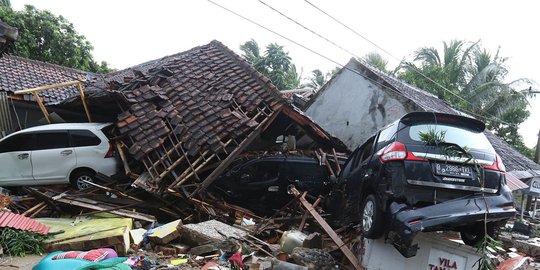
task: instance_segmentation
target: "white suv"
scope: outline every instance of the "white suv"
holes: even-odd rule
[[[114,156],[112,146],[103,130],[112,124],[96,123],[66,123],[64,124],[51,124],[29,128],[14,133],[0,140],[0,186],[13,186],[59,184],[70,183],[78,189],[83,189],[89,186],[83,180],[94,182],[96,171],[111,177],[118,172],[119,162]]]

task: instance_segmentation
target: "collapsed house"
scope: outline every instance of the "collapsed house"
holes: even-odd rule
[[[38,99],[53,110],[59,119],[69,121],[87,121],[81,104],[86,103],[94,121],[113,121],[117,123],[119,140],[118,149],[123,157],[135,160],[141,165],[139,169],[129,170],[135,185],[155,193],[177,190],[186,184],[198,183],[196,189],[206,188],[243,151],[266,150],[276,146],[277,137],[288,138],[292,148],[312,150],[322,149],[327,150],[348,151],[343,143],[325,131],[299,110],[288,103],[276,87],[265,77],[239,56],[218,41],[213,41],[209,44],[123,70],[101,75],[84,72],[11,56],[0,62],[1,69],[0,91],[7,93],[17,106],[10,106],[11,123],[21,120],[20,108],[31,108],[34,116],[37,112],[53,115],[34,103]],[[58,83],[60,87],[32,93],[16,94],[20,90]],[[62,87],[61,81],[72,81],[81,83]],[[84,86],[84,94],[78,91],[78,85]],[[31,125],[37,124],[34,118]]]
[[[305,112],[326,130],[333,134],[340,139],[351,149],[357,147],[378,130],[409,112],[422,111],[467,115],[456,110],[434,95],[410,85],[371,66],[361,63],[354,58],[326,84],[315,95],[306,106]],[[536,175],[540,175],[540,165],[526,157],[488,130],[485,134],[503,161],[506,167],[509,187],[513,190],[525,189],[529,187],[523,183]]]
[[[266,78],[233,52],[217,41],[213,41],[209,44],[188,51],[161,59],[146,72],[135,71],[133,77],[125,83],[112,86],[110,91],[119,98],[123,111],[118,117],[118,126],[120,133],[124,136],[123,141],[132,157],[144,164],[145,175],[138,178],[134,184],[154,192],[161,192],[171,189],[177,189],[187,183],[200,183],[202,188],[206,188],[235,158],[240,153],[247,150],[262,150],[274,147],[279,136],[294,137],[298,149],[335,149],[339,151],[346,151],[345,145],[322,129],[301,112],[290,105],[283,99],[278,89]]]

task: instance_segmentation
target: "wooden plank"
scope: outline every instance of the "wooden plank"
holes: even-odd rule
[[[92,119],[87,105],[85,95],[82,87],[82,83],[79,82],[77,85],[79,92],[80,92],[81,100],[82,103],[87,117],[88,118],[88,122],[91,123],[92,121]]]
[[[332,152],[334,156],[334,160],[336,165],[336,176],[340,175],[341,169],[335,148],[332,148]]]
[[[300,196],[300,192],[293,187],[290,189],[295,196],[297,196],[302,204],[306,209],[315,219],[336,244],[344,254],[351,263],[355,269],[360,270],[365,270],[360,263],[357,258],[337,234],[331,227],[319,214],[311,204],[302,197]]]
[[[32,92],[33,95],[37,102],[39,107],[44,115],[46,119],[49,124],[51,123],[51,121],[49,117],[49,114],[47,110],[42,102],[41,98],[38,96],[36,92]]]
[[[56,196],[52,198],[54,200],[63,203],[80,207],[100,211],[105,211],[121,216],[128,217],[141,220],[152,222],[156,221],[156,218],[154,216],[145,214],[128,211],[122,210],[115,210],[107,211],[107,208],[104,208],[98,205],[100,203],[96,202],[94,204],[78,201],[74,199],[67,198]],[[86,199],[90,202],[91,200]]]
[[[69,81],[71,82],[67,82],[49,85],[35,88],[23,90],[15,91],[14,93],[18,95],[34,93],[38,91],[42,91],[51,89],[56,88],[75,85],[78,84],[79,84],[83,81]]]
[[[239,146],[235,148],[221,164],[202,182],[200,187],[193,193],[198,193],[204,190],[213,183],[214,180],[235,160],[236,156],[240,154],[255,138],[259,136],[263,129],[266,125],[268,118],[261,123],[259,125],[252,133],[241,142]]]
[[[129,166],[128,160],[125,153],[123,149],[123,146],[124,144],[117,141],[116,140],[115,145],[116,147],[123,165],[125,172],[126,175],[131,175],[131,170]]]
[[[46,203],[42,201],[31,208],[27,210],[23,213],[22,214],[23,216],[27,216],[35,211],[36,211],[36,209],[40,208],[46,204]]]
[[[300,224],[298,230],[301,231],[302,231],[304,227],[308,217],[309,212],[305,212],[303,216]],[[319,196],[315,202],[313,203],[312,207],[315,208],[316,208],[321,201],[322,200],[322,196]]]

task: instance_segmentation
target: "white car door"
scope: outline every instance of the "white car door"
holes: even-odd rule
[[[69,183],[69,174],[76,165],[76,158],[74,150],[70,145],[69,136],[67,130],[54,130],[52,131],[43,131],[36,134],[36,150],[33,150],[31,160],[32,160],[33,176],[38,184]]]
[[[32,134],[17,134],[6,138],[0,142],[0,186],[6,186],[29,185],[35,184],[32,174],[31,151],[34,145],[34,138]]]

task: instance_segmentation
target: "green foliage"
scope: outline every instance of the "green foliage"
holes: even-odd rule
[[[375,52],[369,52],[371,53],[367,53],[362,59],[363,60],[369,64],[383,71],[388,72],[387,65],[388,65],[388,61],[382,57],[379,53]]]
[[[4,228],[0,230],[0,246],[4,247],[4,252],[13,256],[19,256],[23,257],[29,254],[38,254],[40,255],[44,253],[43,241],[46,239],[46,236],[33,232],[24,231],[11,229],[12,228]]]
[[[486,233],[484,237],[477,245],[477,253],[481,255],[477,262],[472,266],[478,265],[478,270],[493,270],[497,267],[494,260],[490,259],[497,255],[496,248],[502,246],[501,242],[494,239],[487,234]]]
[[[10,0],[0,0],[0,7],[4,6],[8,7],[12,7],[11,6]]]
[[[474,169],[477,173],[480,186],[483,189],[485,182],[485,176],[482,167],[470,152],[470,151],[467,147],[463,147],[453,144],[446,144],[445,139],[446,131],[436,131],[435,129],[431,129],[426,132],[419,132],[419,134],[421,141],[429,145],[435,145],[440,148],[446,157],[456,156],[469,158],[462,163],[472,163]],[[476,245],[478,254],[481,256],[475,264],[478,265],[478,270],[492,270],[496,269],[496,265],[493,259],[496,254],[496,249],[501,246],[501,243],[491,237],[487,232],[487,218],[488,210],[485,211],[483,223],[484,227],[482,240]],[[488,209],[486,198],[484,192],[482,194],[486,209]]]
[[[19,38],[15,45],[15,55],[59,65],[97,73],[106,73],[111,71],[106,62],[97,63],[93,58],[91,53],[93,48],[89,41],[88,42],[84,36],[77,33],[72,23],[61,16],[56,16],[50,12],[45,10],[39,10],[30,5],[26,5],[23,11],[14,11],[8,6],[4,7],[0,5],[0,19],[14,27],[17,27],[19,31]]]
[[[529,150],[523,145],[523,140],[517,132],[518,125],[522,123],[529,115],[527,97],[527,92],[516,89],[524,83],[529,83],[529,79],[521,79],[505,84],[505,79],[508,72],[506,64],[507,58],[500,57],[498,52],[493,55],[481,48],[479,42],[469,43],[459,40],[454,40],[448,43],[443,42],[443,55],[439,54],[438,50],[432,47],[423,47],[415,52],[415,63],[401,63],[399,77],[418,87],[434,94],[451,104],[456,108],[472,114],[487,123],[488,127],[496,132],[498,136],[510,144],[525,155],[529,155]]]
[[[434,129],[430,129],[426,132],[419,131],[419,136],[422,142],[423,142],[427,145],[438,145],[444,143],[445,141],[446,130],[440,130],[438,131]]]
[[[307,78],[308,82],[304,84],[301,85],[301,87],[304,87],[312,89],[316,91],[317,91],[322,88],[322,87],[328,80],[332,75],[329,71],[327,74],[323,74],[323,72],[319,69],[315,69],[314,71],[313,69],[311,76]]]
[[[261,54],[260,49],[256,41],[252,39],[252,40],[246,42],[240,46],[240,49],[243,53],[243,57],[258,71],[270,79],[277,88],[281,90],[294,89],[298,87],[300,83],[300,77],[297,72],[296,67],[292,62],[291,57],[284,50],[283,46],[273,43],[267,45],[264,55]]]

